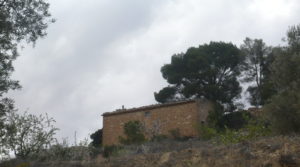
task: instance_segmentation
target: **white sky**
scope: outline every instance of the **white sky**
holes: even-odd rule
[[[300,23],[300,1],[294,0],[163,0],[49,0],[53,17],[57,19],[56,23],[50,25],[47,37],[38,41],[35,47],[27,46],[21,52],[21,56],[14,62],[15,70],[13,78],[19,80],[23,89],[9,93],[15,100],[20,112],[26,110],[34,114],[47,113],[55,119],[57,127],[61,129],[58,134],[58,138],[68,137],[72,143],[75,130],[79,141],[103,126],[101,113],[115,110],[123,105],[127,108],[156,103],[152,92],[158,91],[167,84],[160,74],[160,67],[169,62],[172,55],[176,53],[185,52],[187,48],[212,41],[230,41],[239,46],[245,37],[256,38],[261,38],[269,45],[277,45],[282,44],[281,40],[285,35],[288,26]]]

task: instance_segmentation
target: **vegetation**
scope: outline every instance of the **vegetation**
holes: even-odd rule
[[[288,46],[284,49],[283,53],[277,56],[274,62],[271,67],[271,82],[275,88],[277,93],[271,98],[271,102],[264,107],[265,111],[270,115],[271,123],[273,130],[281,134],[299,133],[300,125],[300,95],[299,97],[300,89],[300,37],[300,25],[296,26],[293,26],[288,30],[287,35]]]
[[[10,77],[14,69],[12,62],[17,58],[18,54],[18,47],[20,42],[34,43],[40,38],[46,36],[46,31],[48,24],[55,21],[51,17],[50,13],[48,11],[50,5],[43,0],[32,0],[28,1],[20,0],[9,1],[5,0],[0,0],[0,155],[8,153],[7,143],[12,141],[7,141],[7,137],[8,133],[11,133],[7,128],[8,115],[15,110],[13,105],[14,101],[11,99],[4,97],[6,93],[10,90],[20,89],[21,87],[18,81],[11,79]],[[22,128],[19,125],[18,128]],[[19,148],[20,146],[14,146]],[[27,154],[25,153],[19,153],[22,154]]]
[[[125,144],[140,144],[146,141],[146,139],[144,135],[144,132],[142,123],[138,121],[128,121],[124,126],[124,133],[126,137],[125,138],[121,136],[119,137],[120,143]]]
[[[189,48],[184,54],[176,54],[172,56],[171,63],[164,65],[161,69],[162,75],[170,85],[157,93],[154,93],[155,99],[159,102],[163,103],[179,99],[200,98],[205,98],[214,102],[222,104],[228,109],[233,107],[233,100],[240,96],[241,88],[237,78],[240,73],[240,65],[243,60],[243,57],[240,50],[236,46],[231,43],[217,42],[211,42],[208,44],[201,45],[197,48],[193,47]]]
[[[222,130],[226,129],[227,128],[237,130],[242,128],[246,126],[251,118],[252,117],[251,114],[245,111],[235,111],[237,112],[232,112],[224,115],[220,118],[216,125],[217,129]]]
[[[91,133],[90,137],[92,141],[90,144],[92,146],[98,148],[102,146],[102,141],[103,131],[104,130],[100,129],[98,130],[92,134]]]
[[[171,57],[171,62],[162,66],[161,71],[163,77],[170,84],[154,94],[156,101],[163,103],[174,101],[199,98],[209,100],[214,104],[214,108],[209,114],[207,124],[197,125],[200,139],[215,141],[227,144],[240,142],[274,134],[289,134],[300,133],[300,24],[289,28],[287,32],[286,46],[279,46],[275,47],[269,46],[261,39],[246,38],[240,48],[231,43],[219,42],[213,42],[189,48],[185,53],[175,54]],[[65,142],[59,143],[54,137],[57,130],[54,125],[55,120],[45,115],[36,116],[28,113],[18,114],[15,108],[13,99],[6,98],[5,94],[10,90],[20,89],[21,87],[18,81],[11,79],[11,75],[14,70],[12,63],[17,58],[19,43],[24,42],[35,44],[38,39],[44,37],[49,23],[54,22],[48,10],[50,5],[43,0],[16,0],[12,1],[0,0],[0,155],[7,155],[12,150],[18,158],[42,161],[61,160],[86,160],[102,152],[104,157],[108,157],[120,154],[125,146],[105,146],[102,151],[102,128],[90,135],[92,142],[88,145],[87,141],[71,146]],[[172,139],[160,134],[162,124],[158,119],[151,128],[145,130],[142,123],[138,121],[129,121],[124,126],[124,136],[119,137],[120,143],[127,145],[136,145],[143,144],[147,141],[145,135],[150,137],[150,142],[181,141],[189,138],[181,136],[179,129],[174,129],[169,132]],[[242,88],[240,84],[246,82],[250,85],[247,89],[250,95],[249,100],[250,104],[262,108],[265,117],[253,117],[249,113],[237,110],[238,106],[236,101],[241,95]],[[282,156],[280,161],[283,165],[287,161],[291,161],[289,156]]]
[[[122,146],[112,145],[110,146],[105,146],[104,148],[103,157],[107,157],[106,158],[113,156],[117,156],[119,153],[123,148]]]
[[[245,58],[244,65],[244,73],[242,77],[245,82],[254,82],[254,84],[249,86],[247,90],[250,94],[249,100],[251,104],[257,107],[262,105],[266,103],[266,102],[274,92],[272,88],[273,88],[269,81],[270,73],[270,66],[274,60],[274,52],[279,48],[273,48],[268,46],[264,43],[262,39],[254,39],[246,38],[241,46],[241,49],[244,54]]]
[[[203,124],[199,124],[198,126],[197,124],[197,128],[196,126],[199,136],[199,138],[203,140],[209,140],[215,138],[218,134],[217,130],[214,128],[212,128],[208,126]]]
[[[37,116],[29,114],[25,112],[22,116],[14,112],[13,112],[9,114],[8,121],[8,130],[6,136],[6,141],[8,149],[14,151],[15,155],[20,158],[27,159],[30,154],[34,154],[39,152],[47,148],[55,141],[54,137],[55,133],[58,129],[53,126],[53,122],[55,122],[53,119],[48,117],[47,115],[43,116],[44,115]]]
[[[202,138],[209,139],[219,135],[225,138],[231,136],[236,140],[241,141],[237,138],[250,138],[258,135],[252,135],[251,129],[255,129],[264,135],[263,128],[272,128],[273,133],[278,134],[282,134],[299,133],[300,125],[300,95],[300,67],[300,25],[290,27],[287,33],[287,46],[282,47],[280,46],[275,47],[267,46],[262,39],[256,39],[246,38],[239,49],[230,43],[218,42],[212,42],[208,44],[201,45],[197,48],[193,47],[189,49],[185,53],[173,55],[170,64],[164,65],[161,69],[162,74],[169,84],[169,86],[154,94],[157,101],[163,103],[180,99],[203,98],[210,100],[214,103],[214,109],[209,113],[207,126],[202,125],[197,128],[202,132]],[[235,111],[238,105],[235,101],[239,96],[241,92],[238,77],[241,78],[241,82],[248,82],[250,87],[246,88],[250,95],[249,102],[256,107],[263,107],[263,111],[268,116],[263,119],[268,127],[257,124],[251,124],[249,120],[253,121],[249,114]]]

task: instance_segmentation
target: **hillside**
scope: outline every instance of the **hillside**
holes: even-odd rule
[[[236,144],[224,145],[198,141],[174,142],[149,143],[143,146],[135,147],[128,147],[121,151],[118,156],[116,156],[106,159],[99,157],[95,161],[67,162],[30,163],[30,165],[27,163],[19,164],[19,166],[25,167],[29,165],[31,167],[166,167],[236,167],[300,167],[300,136],[278,136],[276,137],[271,137],[263,138],[253,141],[247,141]],[[1,165],[1,167],[12,167],[7,165]]]

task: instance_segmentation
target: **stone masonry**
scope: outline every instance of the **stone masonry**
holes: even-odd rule
[[[113,112],[103,113],[103,145],[108,145],[119,144],[119,136],[124,136],[123,129],[124,124],[130,121],[139,121],[144,124],[145,130],[145,134],[147,138],[148,138],[155,134],[159,135],[157,134],[169,136],[171,130],[179,129],[180,135],[184,136],[193,137],[197,137],[197,132],[196,128],[197,124],[206,122],[206,119],[210,110],[211,110],[212,104],[205,100],[191,100],[189,101],[175,102],[171,103],[146,106],[137,108],[127,109],[120,109]]]

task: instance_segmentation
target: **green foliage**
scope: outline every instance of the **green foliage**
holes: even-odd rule
[[[221,128],[217,126],[221,123],[219,123],[222,118],[224,114],[224,109],[222,105],[218,103],[213,103],[213,106],[212,110],[209,111],[207,121],[208,121],[208,125],[209,127],[213,127],[218,129]]]
[[[295,90],[293,91],[289,90],[284,92],[277,95],[272,98],[272,102],[265,107],[265,109],[269,115],[271,120],[271,124],[274,131],[280,134],[300,133],[300,92],[299,90]]]
[[[259,106],[265,104],[266,100],[271,96],[270,92],[272,87],[269,82],[270,73],[269,66],[274,60],[275,52],[279,49],[274,47],[274,52],[271,47],[266,46],[262,39],[254,39],[246,38],[241,46],[241,49],[245,56],[244,67],[244,71],[243,80],[246,82],[254,82],[255,84],[248,87],[247,91],[251,94],[249,100],[252,105]]]
[[[127,145],[130,144],[140,144],[146,141],[146,139],[144,135],[143,125],[138,121],[128,121],[124,126],[124,133],[126,136],[125,138],[121,136],[119,138],[120,143]]]
[[[156,100],[157,101],[161,103],[164,103],[174,101],[176,92],[176,87],[172,87],[168,86],[169,87],[166,87],[161,90],[157,93],[155,91],[154,95]]]
[[[226,127],[224,131],[220,133],[219,139],[222,143],[227,144],[233,143],[237,143],[242,141],[254,139],[258,137],[271,135],[271,131],[269,127],[267,126],[266,121],[262,119],[263,120],[258,119],[258,120],[251,119],[247,125],[244,128],[237,130],[230,129]]]
[[[166,88],[162,89],[159,93],[155,93],[156,100],[159,102],[167,102],[171,100],[176,100],[176,98],[205,98],[212,101],[230,105],[232,105],[232,100],[240,96],[241,88],[236,78],[240,73],[240,65],[243,60],[243,57],[239,49],[231,43],[217,42],[211,42],[208,44],[201,45],[197,48],[193,47],[189,48],[184,54],[176,54],[172,56],[171,63],[164,65],[161,69],[162,75],[170,85]]]
[[[30,164],[28,162],[24,162],[19,164],[15,167],[30,167]]]
[[[91,133],[90,137],[92,141],[90,144],[94,147],[101,147],[102,145],[102,139],[103,131],[104,130],[100,129],[98,130],[92,134]]]
[[[14,101],[10,99],[3,97],[5,93],[6,93],[10,90],[20,89],[21,87],[18,81],[11,79],[12,72],[14,71],[13,62],[18,56],[18,45],[20,42],[35,43],[37,39],[45,36],[47,27],[50,22],[53,22],[53,19],[49,19],[51,16],[48,10],[50,5],[43,0],[0,0],[0,67],[0,156],[7,153],[6,145],[4,146],[5,141],[2,141],[6,138],[2,137],[7,133],[7,131],[5,123],[7,119],[7,114],[15,110],[13,106]]]
[[[271,135],[271,131],[266,120],[261,118],[255,118],[251,117],[247,114],[242,114],[243,118],[246,122],[243,127],[236,129],[232,128],[228,128],[226,125],[223,129],[219,129],[215,127],[211,127],[207,125],[203,124],[198,124],[197,129],[199,134],[199,138],[205,140],[214,140],[225,144],[236,143],[243,141],[248,140],[254,139],[261,136],[266,136]]]
[[[102,149],[101,148],[97,148],[91,147],[88,146],[88,139],[83,139],[85,140],[80,141],[78,145],[72,146],[69,143],[66,139],[62,139],[64,140],[61,142],[57,142],[52,144],[46,148],[42,149],[37,152],[33,152],[28,155],[26,159],[26,160],[42,162],[64,161],[78,161],[89,160],[102,153]]]
[[[287,39],[289,52],[294,53],[300,53],[300,24],[292,26],[288,29],[287,34]]]
[[[31,42],[35,43],[37,39],[46,35],[46,31],[49,23],[54,21],[48,18],[52,17],[48,11],[49,7],[48,3],[44,2],[44,0],[30,0],[32,1],[16,0],[12,1],[0,0],[0,33],[1,37],[0,44],[0,81],[1,85],[0,90],[0,97],[10,89],[15,89],[20,88],[18,81],[11,80],[10,77],[14,69],[12,65],[12,61],[15,60],[18,55],[18,43],[23,40],[27,42]]]
[[[247,125],[249,117],[251,117],[251,114],[247,112],[243,111],[236,111],[238,112],[233,112],[226,114],[225,114],[221,117],[217,123],[217,128],[220,129],[225,129],[225,127],[230,128],[228,129],[233,129],[237,130],[242,128],[246,125]]]
[[[271,71],[272,73],[271,77],[271,81],[274,86],[276,90],[277,94],[272,97],[270,103],[265,107],[265,111],[269,114],[272,126],[275,131],[281,134],[296,133],[300,133],[300,94],[299,96],[300,90],[300,42],[299,38],[300,30],[300,25],[296,26],[293,26],[288,30],[287,35],[288,45],[284,51],[279,55],[276,58],[271,67]]]
[[[153,142],[159,142],[167,139],[168,137],[165,135],[156,135],[152,137],[151,140]]]
[[[216,129],[203,124],[199,124],[201,125],[197,125],[197,127],[196,127],[198,132],[199,138],[205,140],[209,140],[215,138],[217,135],[218,134]]]
[[[7,145],[8,141],[6,135],[7,135],[8,127],[8,123],[7,125],[8,119],[8,114],[15,111],[14,102],[13,100],[8,98],[5,98],[0,100],[0,160],[6,156],[10,155],[9,154],[9,149]]]
[[[246,129],[247,132],[245,136],[244,135],[244,139],[249,139],[256,138],[262,136],[268,136],[272,134],[272,132],[269,125],[268,121],[264,119],[259,119],[255,120],[250,120],[250,124],[249,122],[248,124],[245,129]]]
[[[104,146],[104,147],[103,157],[107,157],[106,158],[113,156],[117,156],[119,153],[123,148],[122,146],[110,145],[112,146]]]
[[[6,136],[6,146],[11,150],[13,150],[16,156],[25,159],[31,154],[40,152],[42,150],[50,146],[55,140],[54,135],[58,129],[53,126],[53,123],[56,121],[52,118],[49,118],[47,114],[45,116],[43,115],[36,116],[25,112],[24,114],[20,115],[15,112],[11,112],[8,117],[8,128]]]

